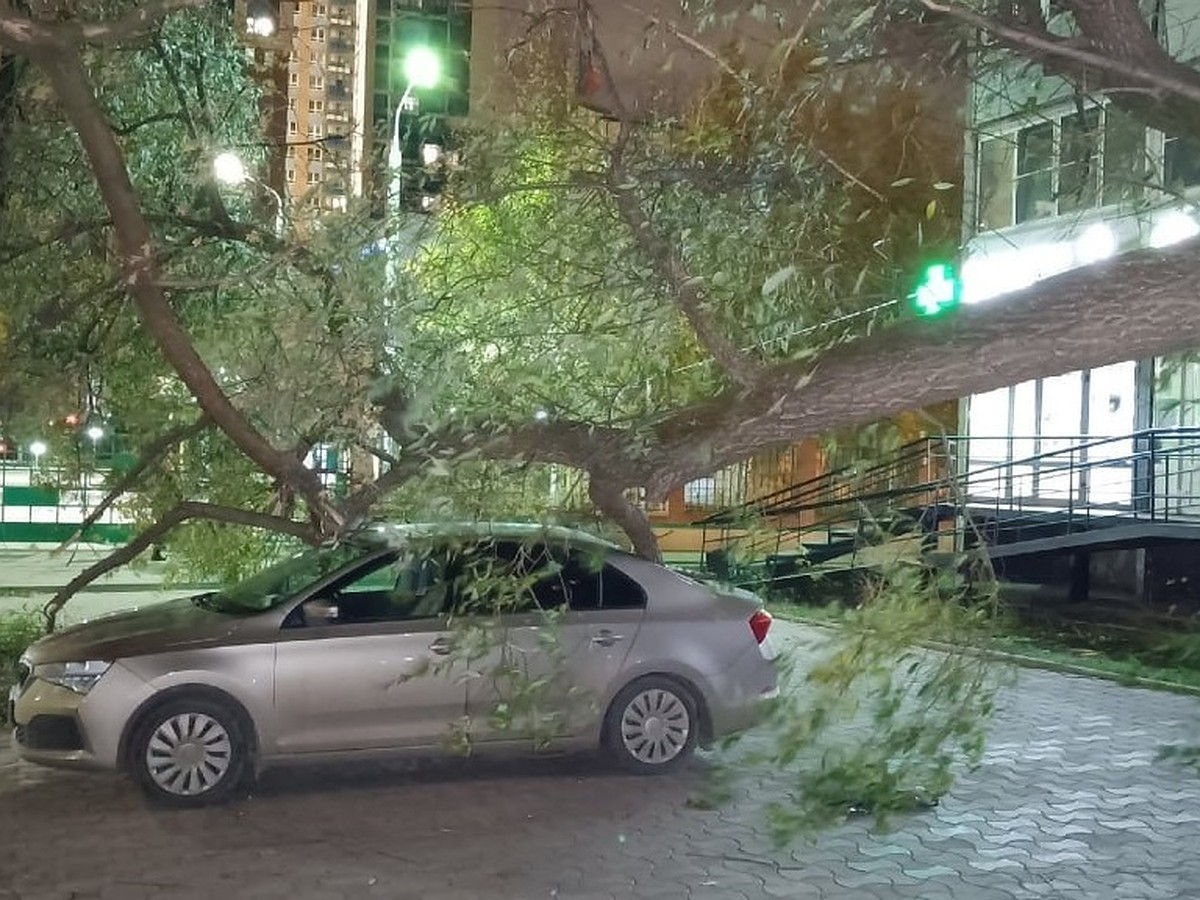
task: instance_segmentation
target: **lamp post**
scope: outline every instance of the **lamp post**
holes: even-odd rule
[[[263,188],[272,196],[276,204],[275,231],[276,236],[282,238],[284,234],[284,203],[282,197],[273,187],[249,173],[240,157],[228,150],[217,155],[213,161],[213,175],[219,182],[233,186],[240,186],[248,182]]]
[[[408,52],[404,59],[403,70],[406,86],[394,113],[391,142],[388,155],[388,167],[392,177],[389,193],[396,198],[397,211],[401,213],[403,148],[400,133],[400,115],[411,102],[414,89],[426,89],[435,87],[441,76],[441,60],[434,51],[426,47],[415,47]]]

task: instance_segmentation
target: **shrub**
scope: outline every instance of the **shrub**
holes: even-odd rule
[[[33,642],[44,634],[44,625],[41,616],[30,610],[0,613],[0,721],[5,721],[7,717],[7,702],[8,690],[15,681],[17,663],[23,651]]]

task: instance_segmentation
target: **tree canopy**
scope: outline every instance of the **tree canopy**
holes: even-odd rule
[[[653,533],[625,490],[642,487],[649,498],[769,447],[1020,380],[1199,344],[1191,246],[1128,255],[934,322],[914,319],[902,301],[920,262],[957,246],[962,193],[960,108],[970,39],[981,26],[1037,64],[1091,87],[1098,63],[1064,40],[1053,54],[1026,38],[1038,27],[971,6],[925,2],[817,6],[797,29],[770,26],[770,3],[701,9],[669,30],[681,49],[710,63],[710,77],[682,107],[656,113],[624,106],[617,89],[602,116],[580,105],[557,17],[534,15],[508,60],[523,76],[504,110],[474,119],[439,212],[400,266],[372,249],[412,225],[358,206],[306,220],[296,208],[281,239],[255,199],[216,186],[209,172],[214,153],[234,146],[252,166],[268,149],[256,123],[258,90],[224,6],[193,0],[107,4],[92,21],[0,5],[0,46],[6,50],[0,248],[11,298],[4,306],[4,428],[61,417],[64,409],[118,421],[145,450],[128,483],[147,530],[112,560],[119,564],[181,522],[205,517],[322,540],[364,520],[390,492],[449,511],[523,467],[556,464],[585,475],[591,501],[646,555],[656,555]],[[328,443],[380,461],[335,490],[303,463],[310,449]],[[1063,2],[1083,35],[1097,36],[1132,0]],[[587,3],[567,31],[587,37],[596,78],[612,80],[612,55],[594,33]],[[1156,70],[1161,103],[1192,102],[1178,63]],[[743,25],[766,23],[770,41],[726,42]],[[1131,289],[1143,292],[1135,318],[1126,305]]]

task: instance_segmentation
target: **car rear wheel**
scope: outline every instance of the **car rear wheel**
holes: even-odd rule
[[[244,783],[252,770],[250,743],[240,718],[223,703],[204,697],[179,697],[153,710],[141,723],[131,745],[131,769],[148,798],[166,805],[184,807],[200,806],[226,801]]]
[[[661,676],[647,676],[629,684],[615,698],[607,714],[605,725],[605,748],[609,756],[621,767],[636,774],[658,774],[675,769],[690,757],[697,743],[699,724],[696,701],[691,692],[675,680]]]

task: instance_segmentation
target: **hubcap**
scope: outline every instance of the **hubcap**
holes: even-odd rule
[[[216,719],[201,713],[184,713],[173,716],[159,724],[148,742],[145,761],[151,778],[163,790],[174,795],[191,796],[201,794],[213,788],[225,775],[230,765],[232,752],[231,741],[225,728]]]
[[[638,693],[627,705],[621,718],[621,734],[624,747],[636,759],[644,763],[662,764],[676,758],[686,745],[690,731],[690,717],[686,704],[673,692],[655,688]]]

